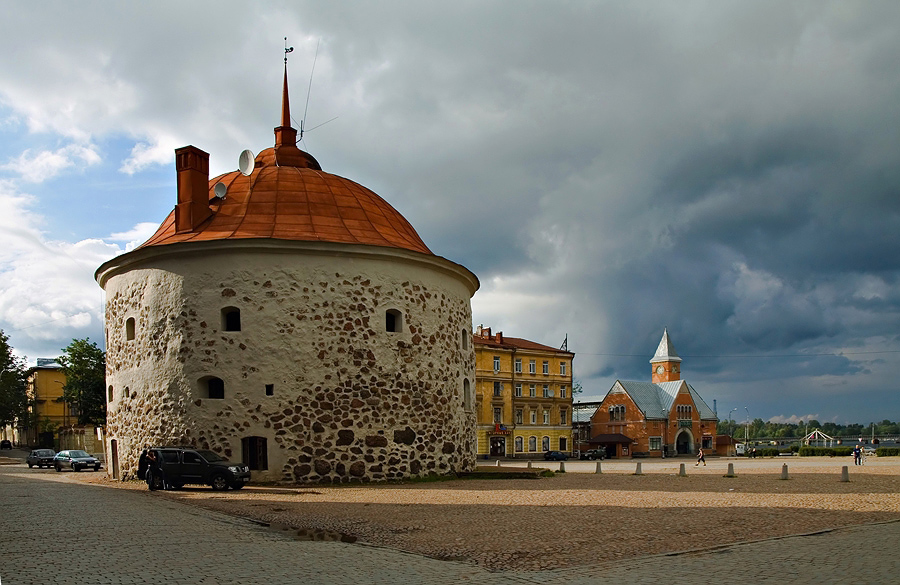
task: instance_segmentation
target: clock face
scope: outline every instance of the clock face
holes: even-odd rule
[[[656,369],[657,374],[661,374],[664,372],[664,368],[662,365],[658,365]]]

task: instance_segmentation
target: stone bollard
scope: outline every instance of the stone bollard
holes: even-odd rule
[[[788,468],[787,464],[783,464],[780,480],[787,480],[789,479]]]
[[[501,465],[501,463],[499,459],[498,459],[495,464],[498,467],[502,466]]]
[[[602,474],[601,465],[601,461],[597,460],[596,465],[595,474]]]
[[[565,463],[564,461],[560,461],[559,466],[559,471],[560,473],[564,473],[566,472],[565,467]]]
[[[841,482],[848,482],[850,481],[849,477],[848,466],[842,466]]]
[[[678,476],[681,477],[686,477],[685,463],[681,463],[680,466]]]
[[[634,474],[632,475],[643,475],[642,470],[642,466],[641,462],[637,462],[636,465],[636,470]]]
[[[532,467],[532,462],[530,459],[527,463],[527,468],[531,469]]]
[[[733,463],[729,463],[728,465],[728,469],[726,475],[722,477],[732,478],[736,477],[735,473],[734,472],[734,468]]]

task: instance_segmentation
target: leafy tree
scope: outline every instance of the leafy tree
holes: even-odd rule
[[[105,353],[95,344],[86,339],[75,339],[63,350],[64,354],[58,360],[66,377],[66,382],[63,388],[63,399],[77,415],[78,424],[104,424],[106,415],[105,410]]]
[[[13,424],[27,414],[27,408],[28,404],[25,387],[26,371],[24,360],[15,356],[12,352],[12,348],[8,342],[8,336],[0,329],[0,427]]]

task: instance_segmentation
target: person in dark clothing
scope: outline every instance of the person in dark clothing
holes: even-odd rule
[[[704,466],[706,466],[705,457],[702,448],[698,450],[697,464],[696,462],[695,466],[700,466],[698,465],[702,462]]]
[[[861,465],[861,460],[862,452],[861,448],[859,444],[856,444],[853,450],[854,461],[855,465]]]

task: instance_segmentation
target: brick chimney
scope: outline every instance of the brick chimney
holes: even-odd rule
[[[193,146],[186,146],[175,150],[177,179],[177,203],[175,209],[175,223],[176,233],[186,233],[194,230],[212,214],[209,205],[209,154]]]
[[[503,343],[503,334],[502,332],[498,332],[495,337],[495,340],[499,343]]]

